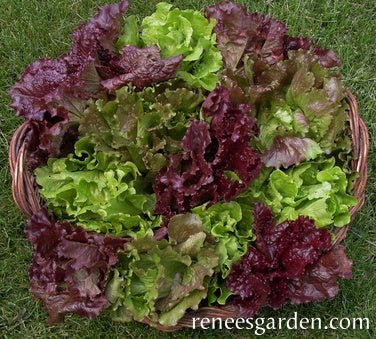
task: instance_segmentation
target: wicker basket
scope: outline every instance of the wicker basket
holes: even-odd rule
[[[27,168],[26,159],[26,148],[25,139],[29,130],[29,126],[26,121],[17,129],[12,138],[9,151],[9,160],[12,177],[12,190],[14,201],[21,212],[28,218],[35,214],[42,207],[43,203],[38,191],[34,176]],[[357,171],[359,175],[354,184],[353,190],[353,194],[358,200],[357,204],[350,209],[352,221],[356,214],[363,204],[365,199],[365,188],[367,180],[367,159],[369,147],[369,143],[368,132],[366,126],[358,113],[358,109],[355,97],[350,91],[347,91],[347,101],[349,105],[349,117],[354,149],[354,159],[351,165],[353,170]],[[169,331],[174,331],[186,327],[193,327],[192,317],[215,319],[220,318],[224,320],[228,318],[237,318],[236,310],[234,305],[230,303],[226,305],[217,307],[203,307],[196,311],[192,311],[185,314],[180,320],[176,326],[170,327],[157,326],[158,330]],[[348,225],[344,227],[336,229],[336,236],[335,243],[341,242],[345,237],[348,229]],[[150,319],[144,318],[143,323],[150,323]]]

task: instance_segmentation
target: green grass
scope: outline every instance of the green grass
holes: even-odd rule
[[[13,203],[11,189],[11,178],[7,163],[9,140],[21,121],[9,107],[9,99],[6,93],[9,88],[19,77],[26,66],[36,59],[43,57],[55,57],[69,50],[72,29],[96,13],[96,6],[104,4],[105,0],[0,0],[0,157],[0,262],[0,338],[129,338],[216,338],[226,336],[233,338],[255,337],[254,331],[240,330],[194,330],[185,329],[169,335],[139,323],[121,324],[113,322],[104,314],[90,321],[74,316],[68,316],[64,325],[46,326],[47,314],[29,292],[27,272],[31,256],[31,246],[26,242],[23,230],[25,220]],[[370,134],[369,177],[365,205],[351,224],[350,230],[344,244],[348,247],[347,254],[354,261],[352,281],[340,280],[341,291],[336,298],[320,303],[301,306],[287,306],[277,311],[264,308],[259,317],[289,317],[298,312],[299,317],[321,317],[323,321],[335,317],[360,318],[369,317],[371,324],[370,330],[267,330],[263,337],[310,338],[369,338],[376,337],[375,327],[376,293],[375,265],[376,261],[376,179],[375,135],[376,131],[375,44],[376,20],[373,2],[368,0],[262,0],[239,1],[251,10],[258,11],[286,22],[291,35],[308,36],[324,48],[332,48],[342,60],[342,69],[346,86],[356,95],[360,113],[367,125]],[[153,12],[157,0],[130,0],[130,13],[142,17]],[[181,8],[192,8],[200,10],[216,1],[189,0],[170,1]]]

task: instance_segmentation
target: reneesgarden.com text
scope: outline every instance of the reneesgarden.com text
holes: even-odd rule
[[[339,318],[335,317],[325,320],[318,318],[313,318],[299,317],[296,311],[292,317],[284,318],[285,317],[275,318],[270,317],[266,318],[262,317],[254,318],[229,318],[225,319],[217,318],[208,318],[202,317],[192,318],[192,328],[195,329],[199,328],[204,329],[229,329],[227,330],[240,329],[253,330],[256,335],[263,335],[268,330],[279,330],[283,329],[294,330],[305,330],[312,329],[325,330],[329,329],[334,330],[364,330],[368,330],[370,327],[370,323],[369,318]]]

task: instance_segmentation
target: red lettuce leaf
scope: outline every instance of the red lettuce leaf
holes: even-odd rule
[[[216,5],[208,7],[205,12],[205,17],[216,19],[216,24],[214,31],[217,35],[217,47],[222,53],[225,63],[228,68],[234,68],[241,64],[241,60],[245,54],[254,54],[261,60],[268,64],[273,64],[284,59],[284,37],[286,30],[285,24],[281,22],[268,17],[259,13],[247,13],[245,6],[241,6],[230,2],[222,2]]]
[[[170,217],[177,213],[184,213],[198,205],[206,202],[215,203],[223,199],[229,201],[246,189],[250,183],[259,175],[262,165],[258,152],[250,146],[250,141],[253,135],[257,133],[255,119],[248,115],[249,109],[248,105],[236,105],[231,102],[229,90],[224,87],[219,86],[209,95],[202,106],[204,114],[210,120],[210,125],[203,121],[192,121],[182,141],[183,153],[176,154],[169,157],[169,164],[159,172],[156,178],[154,189],[157,201],[155,213]]]
[[[320,64],[324,67],[328,68],[341,66],[341,63],[339,58],[333,50],[329,49],[323,49],[319,46],[315,46],[314,50],[313,48],[313,53],[318,56]]]
[[[287,59],[289,50],[297,50],[301,49],[305,50],[309,50],[313,43],[313,40],[309,38],[305,37],[297,36],[299,37],[294,37],[287,35],[286,34],[284,39],[285,51],[285,59]]]
[[[73,31],[73,41],[70,51],[62,57],[67,63],[72,84],[76,85],[77,88],[82,88],[83,85],[87,86],[91,84],[85,84],[84,78],[88,78],[88,72],[96,73],[92,66],[100,67],[101,62],[98,63],[97,59],[100,59],[101,52],[104,50],[117,54],[119,53],[114,46],[121,31],[121,24],[123,19],[123,15],[128,9],[128,2],[123,0],[116,4],[107,4],[99,8],[97,15],[92,18],[88,23],[82,24]],[[99,79],[95,75],[93,79],[97,78],[95,88],[99,89]]]
[[[95,97],[100,90],[100,76],[95,68],[99,58],[100,51],[107,50],[112,50],[120,31],[123,14],[128,9],[128,2],[123,0],[116,4],[106,5],[100,8],[98,15],[92,18],[89,22],[78,27],[73,33],[73,39],[71,49],[66,53],[55,59],[49,59],[45,58],[35,61],[26,68],[19,81],[7,92],[11,98],[11,107],[16,110],[16,114],[24,117],[33,123],[31,140],[40,139],[28,148],[28,157],[32,167],[45,164],[45,160],[49,157],[60,155],[59,150],[65,146],[58,143],[65,138],[55,132],[64,130],[63,125],[68,123],[72,115],[78,114],[84,109],[86,100],[90,97]],[[55,124],[60,124],[56,128]]]
[[[25,139],[25,144],[27,148],[28,159],[28,165],[32,168],[36,168],[42,163],[47,163],[48,157],[54,157],[65,156],[70,153],[78,136],[78,125],[67,123],[63,120],[55,123],[51,122],[47,119],[40,122],[32,121],[29,122],[29,130]]]
[[[216,152],[211,155],[214,158],[212,162],[216,172],[216,176],[217,190],[221,198],[229,201],[245,190],[252,181],[257,178],[263,165],[256,150],[251,147],[250,142],[254,135],[258,134],[258,130],[255,119],[249,115],[250,109],[248,105],[242,104],[232,104],[230,97],[230,92],[226,87],[218,86],[215,90],[209,94],[202,107],[205,116],[211,118],[210,128],[211,136],[217,146]],[[235,173],[239,180],[235,180],[225,176],[228,171]]]
[[[32,63],[26,68],[19,82],[13,85],[9,92],[12,100],[11,107],[15,109],[17,114],[23,116],[28,119],[40,121],[44,119],[46,111],[49,111],[52,117],[59,116],[64,119],[68,119],[68,112],[62,110],[59,115],[56,107],[52,107],[51,103],[55,102],[61,99],[64,86],[70,85],[67,74],[67,65],[62,59],[52,59],[43,58]]]
[[[313,43],[312,39],[301,37],[292,37],[286,34],[287,28],[284,23],[259,13],[251,12],[247,12],[246,7],[230,2],[220,2],[219,4],[207,7],[205,11],[205,17],[216,19],[216,25],[214,31],[217,36],[217,45],[222,54],[226,67],[231,69],[241,67],[245,55],[249,56],[253,55],[260,61],[268,65],[272,65],[288,58],[288,51],[301,49],[309,51]],[[321,64],[325,67],[341,66],[339,59],[333,51],[329,49],[325,50],[317,46],[312,50],[319,58]]]
[[[100,48],[110,49],[120,32],[120,26],[123,14],[128,8],[128,1],[120,1],[118,4],[106,5],[100,8],[98,15],[92,18],[87,24],[83,24],[73,31],[73,40],[71,48],[69,52],[55,59],[50,59],[44,58],[34,62],[26,68],[20,80],[10,89],[9,94],[12,100],[11,106],[16,110],[17,114],[31,120],[41,120],[45,118],[45,113],[48,111],[51,117],[57,116],[57,109],[62,105],[61,101],[64,101],[63,95],[67,96],[71,95],[78,96],[83,95],[85,91],[85,83],[83,80],[84,72],[88,70],[89,65],[96,59]],[[60,117],[67,119],[67,112],[61,111]]]
[[[312,51],[314,55],[318,57],[320,64],[324,67],[329,68],[342,66],[340,60],[333,50],[329,49],[323,49],[319,46],[315,46]],[[285,34],[284,42],[285,46],[284,45],[285,53],[285,59],[288,59],[288,50],[297,50],[301,49],[306,51],[310,50],[311,46],[313,45],[313,41],[310,38],[298,36],[299,37],[293,37]]]
[[[218,200],[218,193],[215,188],[214,179],[214,171],[211,165],[205,158],[206,149],[211,145],[212,141],[210,137],[209,128],[206,122],[195,120],[190,125],[182,141],[182,147],[185,153],[173,154],[169,156],[169,164],[159,171],[155,180],[154,189],[156,196],[156,204],[155,213],[170,217],[177,213],[183,213],[198,205],[208,201]]]
[[[256,235],[254,246],[250,246],[247,253],[243,256],[240,263],[234,264],[226,282],[227,288],[231,291],[238,294],[235,301],[238,308],[239,316],[252,317],[258,313],[260,308],[268,305],[276,309],[285,304],[290,298],[293,303],[312,301],[319,301],[326,297],[333,297],[338,291],[337,279],[338,275],[349,279],[351,265],[349,260],[345,259],[343,249],[331,248],[331,234],[325,229],[319,229],[315,227],[313,221],[301,216],[296,221],[286,221],[276,226],[274,221],[274,217],[269,208],[261,204],[255,204],[253,225]],[[326,284],[330,287],[330,291],[325,292]]]
[[[345,247],[340,245],[335,245],[330,251],[325,254],[316,262],[308,267],[302,277],[297,281],[291,281],[287,286],[292,304],[299,304],[313,301],[318,302],[328,298],[333,298],[338,294],[339,288],[337,280],[337,276],[347,279],[352,279],[352,261],[346,257],[345,251]]]
[[[68,313],[75,313],[85,317],[91,318],[98,315],[108,303],[104,293],[104,285],[107,279],[107,273],[110,267],[117,263],[116,250],[123,247],[126,240],[102,235],[95,233],[87,233],[80,227],[76,227],[68,222],[54,221],[52,215],[46,209],[42,209],[31,217],[26,226],[25,231],[27,238],[33,245],[32,263],[29,269],[29,275],[31,290],[35,297],[41,300],[49,313],[49,324],[64,321],[64,316]]]
[[[108,91],[113,92],[129,83],[133,83],[137,89],[141,89],[152,84],[152,83],[166,81],[171,78],[179,66],[184,56],[175,56],[165,60],[161,59],[160,51],[156,45],[152,45],[151,47],[139,48],[135,46],[126,46],[122,48],[123,54],[112,57],[108,66],[109,70],[114,73],[112,77],[101,82],[101,85]]]

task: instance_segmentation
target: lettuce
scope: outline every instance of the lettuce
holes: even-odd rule
[[[36,181],[40,186],[40,194],[46,200],[49,210],[53,212],[59,220],[66,220],[81,226],[87,231],[93,231],[125,237],[142,237],[148,234],[152,234],[152,228],[159,226],[160,218],[152,214],[155,204],[155,196],[139,190],[136,183],[141,177],[137,167],[130,161],[125,162],[118,156],[114,155],[110,156],[100,151],[94,151],[94,145],[89,137],[84,137],[75,143],[75,154],[70,154],[65,158],[49,158],[47,166],[35,169]]]
[[[202,87],[207,90],[213,90],[218,82],[216,72],[220,70],[222,66],[222,58],[220,53],[215,46],[216,42],[216,36],[212,32],[215,22],[214,20],[207,20],[202,13],[192,10],[181,10],[177,8],[172,9],[172,5],[164,2],[157,4],[155,12],[151,15],[144,18],[141,25],[142,29],[141,39],[146,46],[156,44],[161,51],[163,58],[169,58],[183,54],[183,60],[181,65],[181,69],[177,72],[177,76],[183,79],[192,86],[197,87]]]
[[[107,304],[107,299],[104,293],[104,287],[107,280],[109,268],[117,263],[116,251],[123,246],[127,240],[98,234],[85,232],[81,227],[77,227],[68,222],[55,221],[52,215],[45,209],[41,209],[28,220],[25,230],[28,239],[33,245],[32,261],[29,270],[29,275],[31,290],[35,297],[42,301],[49,314],[49,324],[64,321],[65,314],[74,313],[84,317],[91,318],[100,314]]]
[[[48,158],[66,156],[72,149],[74,142],[78,138],[77,124],[70,124],[71,117],[85,109],[87,98],[97,96],[101,89],[100,84],[101,79],[100,68],[108,62],[101,57],[102,50],[107,50],[116,53],[115,43],[120,32],[123,15],[128,10],[128,1],[122,0],[115,4],[108,4],[101,7],[98,12],[88,23],[80,25],[72,34],[72,45],[68,52],[55,59],[43,58],[32,63],[24,71],[19,81],[13,85],[9,92],[11,99],[11,107],[15,109],[18,115],[22,116],[30,122],[30,130],[27,136],[27,156],[28,162],[32,169],[46,164]]]
[[[119,250],[118,255],[119,261],[112,274],[106,288],[106,295],[110,303],[110,310],[112,318],[119,321],[144,320],[147,316],[153,325],[174,326],[189,308],[197,309],[200,302],[207,296],[208,284],[218,265],[218,255],[208,241],[201,222],[191,214],[173,216],[167,227],[169,238],[158,241],[149,236],[126,243],[123,250]]]
[[[300,37],[292,37],[286,34],[287,28],[283,22],[273,19],[260,13],[251,12],[247,12],[246,7],[235,3],[223,1],[214,6],[210,6],[205,9],[205,16],[209,19],[216,19],[216,24],[214,30],[217,36],[217,45],[222,54],[224,62],[227,68],[234,69],[241,66],[245,57],[256,57],[263,64],[272,65],[286,59],[289,51],[301,49],[305,51],[309,51],[313,43],[311,39]],[[339,66],[340,62],[335,53],[331,50],[325,50],[316,45],[311,51],[320,59],[320,64],[327,68]]]
[[[137,89],[141,89],[155,83],[169,80],[175,73],[179,66],[182,60],[182,56],[173,56],[165,60],[161,59],[160,51],[156,45],[152,45],[151,47],[139,48],[135,46],[126,46],[122,48],[122,54],[113,56],[110,53],[107,57],[108,63],[107,67],[102,67],[102,72],[106,72],[107,79],[101,81],[101,86],[109,92],[113,92],[127,84],[132,83]]]
[[[305,160],[312,160],[323,154],[339,153],[339,159],[348,169],[352,151],[347,110],[348,106],[345,99],[346,94],[340,73],[330,68],[341,65],[338,58],[332,50],[324,50],[317,46],[312,48],[313,40],[302,37],[292,37],[286,34],[287,28],[284,23],[258,13],[247,12],[245,7],[229,2],[222,2],[216,5],[208,7],[205,12],[206,17],[216,20],[214,31],[217,37],[217,47],[221,51],[225,66],[219,73],[220,84],[229,88],[233,102],[249,105],[252,115],[257,118],[257,123],[260,128],[259,140],[255,145],[263,154],[262,159],[266,166],[278,168],[282,166],[286,168]]]
[[[248,185],[258,176],[263,165],[257,151],[250,145],[250,141],[257,132],[255,121],[248,113],[249,109],[248,105],[236,105],[231,102],[229,92],[225,87],[217,86],[215,90],[209,94],[202,106],[204,115],[210,123],[202,120],[194,120],[189,126],[182,140],[183,152],[169,156],[169,164],[160,170],[155,180],[154,189],[157,201],[155,212],[169,218],[175,214],[188,212],[193,208],[207,202],[213,204],[222,200],[229,201],[247,189]]]
[[[204,230],[212,239],[215,250],[219,256],[219,271],[215,277],[213,277],[210,283],[208,293],[208,305],[215,303],[225,304],[228,298],[234,294],[226,288],[225,281],[230,272],[233,263],[238,263],[243,255],[247,252],[249,244],[255,240],[255,236],[252,225],[253,220],[252,209],[250,205],[239,203],[235,200],[228,202],[219,202],[209,207],[205,204],[193,208],[191,212],[196,218],[202,222]]]
[[[215,240],[216,246],[216,250],[220,257],[219,262],[222,278],[226,278],[231,268],[232,263],[239,261],[242,256],[246,253],[249,244],[255,240],[255,235],[251,226],[253,218],[251,212],[251,207],[242,205],[235,201],[229,202],[219,202],[209,207],[203,205],[193,208],[192,212],[197,219],[201,220],[205,232],[212,235]]]
[[[308,122],[308,130],[306,136],[317,142],[325,153],[328,154],[341,150],[343,152],[351,153],[352,145],[349,136],[345,134],[348,129],[348,106],[345,100],[346,94],[344,85],[340,74],[324,67],[311,55],[306,53],[291,51],[289,55],[289,59],[295,69],[289,86],[286,93],[286,103],[291,107],[293,111],[302,113]],[[347,143],[342,143],[344,138]]]
[[[258,13],[247,13],[244,6],[224,1],[207,8],[204,15],[198,11],[178,9],[167,3],[159,3],[154,13],[137,23],[135,16],[123,17],[129,3],[123,0],[118,3],[101,7],[97,15],[73,31],[71,50],[55,59],[42,58],[28,66],[18,82],[9,91],[14,109],[30,123],[25,142],[29,165],[35,174],[40,193],[51,213],[44,208],[30,219],[26,228],[27,239],[33,243],[33,261],[29,271],[32,291],[44,304],[50,314],[50,323],[62,321],[66,313],[76,313],[90,318],[97,315],[107,306],[113,320],[150,322],[154,326],[174,326],[186,312],[204,305],[225,304],[230,297],[241,316],[253,317],[265,304],[277,309],[289,301],[295,304],[332,298],[338,291],[337,277],[351,278],[351,263],[341,246],[332,246],[329,226],[340,227],[350,222],[349,208],[357,203],[350,193],[352,171],[349,164],[353,156],[345,89],[340,73],[330,68],[341,65],[334,52],[315,46],[310,38],[288,36],[285,24]]]
[[[199,117],[200,105],[205,98],[199,89],[195,90],[184,87],[179,84],[168,82],[144,88],[143,90],[138,90],[133,86],[129,85],[117,90],[115,98],[105,98],[90,102],[88,107],[80,116],[79,120],[80,124],[79,133],[83,135],[90,135],[96,143],[96,149],[110,154],[119,152],[125,159],[133,162],[143,174],[147,174],[146,181],[152,182],[158,171],[168,163],[168,154],[181,151],[181,140],[185,133],[189,122]]]
[[[254,144],[263,154],[262,159],[266,166],[278,168],[282,167],[287,168],[293,164],[297,164],[305,160],[313,160],[322,154],[338,154],[338,160],[345,168],[349,168],[349,162],[352,152],[352,143],[349,130],[348,105],[345,100],[346,94],[340,73],[324,67],[320,64],[318,57],[309,51],[293,50],[288,53],[289,59],[280,61],[272,65],[260,64],[260,60],[246,57],[240,69],[235,70],[225,69],[220,76],[222,84],[228,88],[234,102],[248,104],[260,130],[257,140]]]
[[[269,206],[275,215],[277,222],[281,222],[286,219],[291,220],[297,219],[300,214],[314,220],[316,226],[321,227],[328,227],[333,225],[338,227],[342,227],[350,222],[350,217],[349,207],[353,206],[358,202],[356,198],[348,193],[349,181],[345,173],[340,167],[335,165],[335,157],[322,160],[303,162],[286,170],[264,168],[264,172],[254,184],[250,186],[247,194],[253,199]]]
[[[256,235],[256,239],[253,245],[249,247],[247,252],[242,258],[241,262],[232,266],[232,270],[226,281],[227,288],[238,295],[234,301],[239,317],[252,317],[258,314],[260,307],[270,306],[276,309],[287,303],[290,298],[293,303],[320,301],[326,298],[335,296],[338,291],[337,277],[351,278],[351,261],[346,258],[343,248],[336,246],[332,248],[331,235],[326,229],[319,229],[314,225],[312,220],[302,216],[293,221],[285,221],[276,225],[274,217],[269,208],[264,205],[256,204],[254,212],[254,221],[253,225]]]
[[[242,63],[243,55],[252,54],[257,55],[260,59],[270,64],[280,61],[284,58],[284,44],[283,44],[286,27],[282,22],[272,19],[259,13],[247,13],[245,7],[231,2],[222,2],[217,5],[206,7],[205,14],[206,17],[216,19],[216,25],[214,30],[217,35],[218,48],[221,52],[227,68],[235,68]]]

